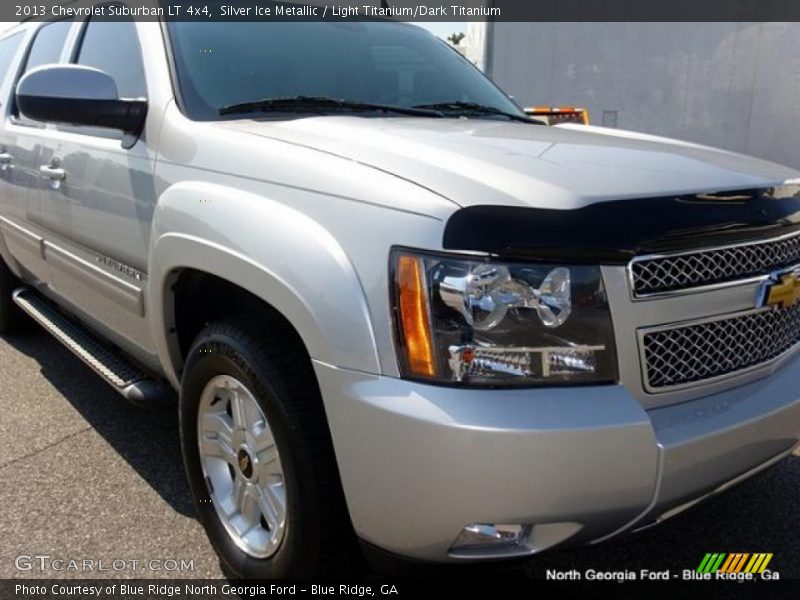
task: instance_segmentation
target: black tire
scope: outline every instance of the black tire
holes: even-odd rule
[[[265,325],[256,330],[253,325],[264,317],[258,316],[228,320],[209,325],[196,339],[188,355],[183,375],[179,409],[182,451],[189,484],[202,523],[228,577],[240,579],[263,579],[341,575],[358,564],[356,545],[344,499],[322,402],[310,360],[303,349],[286,341],[294,339],[281,324]],[[262,409],[272,430],[285,474],[288,515],[284,537],[276,552],[267,559],[253,558],[240,549],[229,536],[211,503],[199,456],[197,426],[200,397],[207,383],[217,375],[229,375],[246,385]]]
[[[30,322],[29,318],[25,314],[12,300],[12,294],[21,284],[8,267],[3,259],[0,256],[0,333],[12,333],[26,329]]]

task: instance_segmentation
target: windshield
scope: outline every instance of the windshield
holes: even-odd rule
[[[219,120],[222,108],[273,98],[321,97],[360,103],[410,107],[458,103],[471,103],[518,115],[523,114],[513,102],[464,58],[436,37],[416,26],[393,22],[373,21],[369,22],[242,22],[233,23],[169,22],[168,27],[184,109],[194,120]],[[234,113],[223,118],[242,118]],[[300,106],[290,112],[304,112]]]

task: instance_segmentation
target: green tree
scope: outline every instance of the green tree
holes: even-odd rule
[[[457,32],[459,33],[454,33],[450,35],[446,40],[450,41],[453,45],[458,46],[463,39],[465,38],[465,34],[462,32]]]

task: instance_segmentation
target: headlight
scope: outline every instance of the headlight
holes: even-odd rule
[[[404,377],[447,383],[483,386],[535,385],[565,383],[612,382],[617,378],[612,323],[599,267],[516,263],[403,250],[394,250],[391,257],[394,313],[401,370]]]

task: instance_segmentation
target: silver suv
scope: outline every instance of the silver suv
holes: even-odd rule
[[[800,439],[800,178],[794,170],[733,153],[636,133],[575,125],[549,127],[528,118],[513,101],[447,45],[415,26],[382,21],[327,23],[167,23],[88,21],[21,25],[0,38],[0,253],[0,327],[6,332],[32,316],[127,398],[141,405],[162,406],[178,395],[184,460],[198,515],[228,572],[237,577],[301,576],[335,571],[359,545],[375,555],[444,562],[523,557],[555,546],[592,543],[657,523],[780,460]]]

